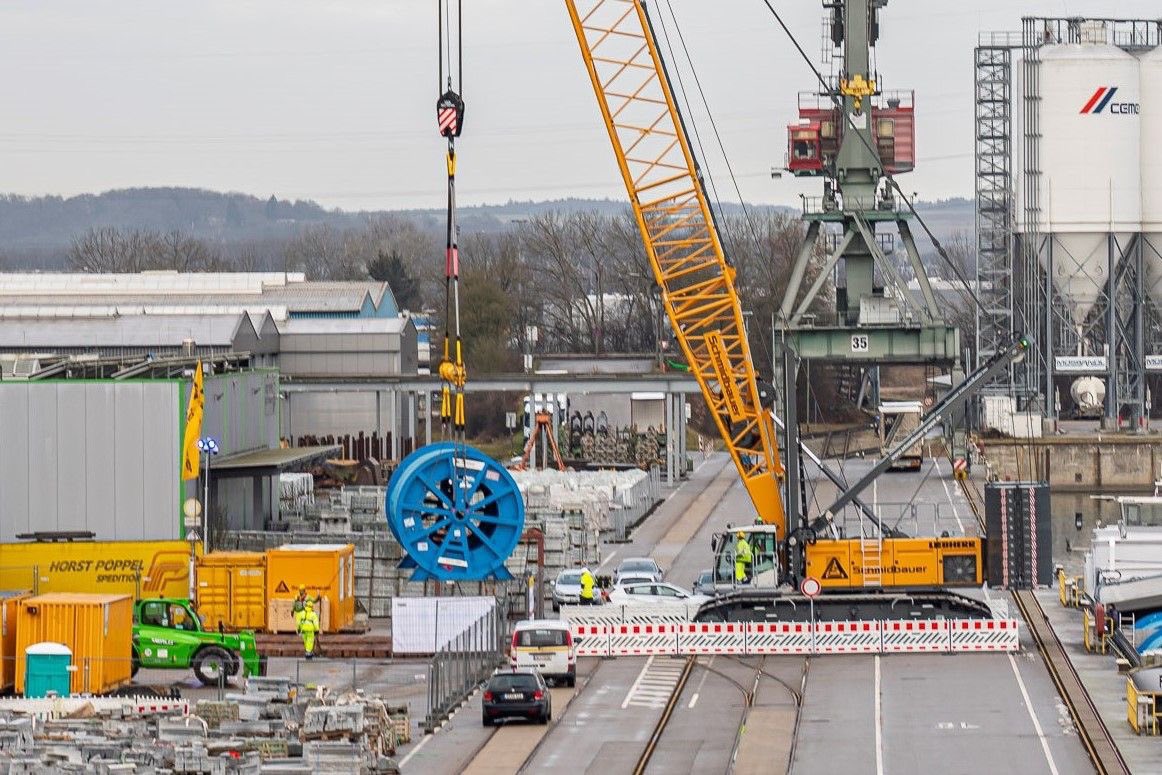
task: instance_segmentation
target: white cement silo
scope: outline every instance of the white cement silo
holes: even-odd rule
[[[1037,232],[1052,237],[1053,282],[1077,327],[1083,323],[1106,286],[1109,266],[1108,235],[1113,234],[1122,246],[1141,226],[1139,85],[1138,60],[1115,46],[1100,44],[1054,44],[1040,49],[1038,145],[1039,167]],[[1025,192],[1018,195],[1018,231],[1028,231],[1023,210]],[[1016,172],[1018,190],[1026,184],[1019,167]],[[1024,111],[1019,100],[1014,106],[1015,115]],[[1029,85],[1021,83],[1015,91],[1020,95]]]
[[[1145,53],[1140,60],[1141,105],[1140,119],[1141,123],[1142,229],[1146,243],[1143,247],[1146,291],[1156,306],[1162,309],[1162,46]]]

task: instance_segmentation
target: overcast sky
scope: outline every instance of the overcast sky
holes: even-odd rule
[[[344,210],[440,206],[444,195],[443,142],[436,133],[436,1],[428,0],[3,0],[0,17],[0,192],[68,195],[131,186],[178,185],[318,201]],[[562,0],[464,0],[466,126],[458,147],[461,204],[570,197],[625,197]],[[892,0],[883,12],[878,64],[884,87],[916,89],[919,169],[900,181],[926,199],[972,195],[973,48],[979,30],[1018,29],[1020,14],[1159,16],[1159,0]],[[796,93],[812,87],[812,76],[760,0],[671,0],[746,200],[791,204],[799,191],[818,193],[819,181],[770,180],[769,169],[783,163],[786,124],[795,119]],[[818,60],[822,11],[819,0],[773,0],[806,50]],[[709,167],[724,182],[722,159],[710,158]]]

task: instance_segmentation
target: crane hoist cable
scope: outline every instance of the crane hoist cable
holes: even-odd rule
[[[447,175],[447,221],[445,267],[445,327],[442,358],[438,370],[442,382],[441,401],[441,426],[446,437],[451,423],[453,435],[462,441],[466,423],[464,400],[466,369],[464,364],[459,302],[460,261],[459,256],[455,190],[456,158],[455,140],[462,132],[465,106],[462,96],[462,0],[458,0],[455,22],[456,46],[456,77],[453,81],[451,0],[438,0],[438,90],[443,90],[437,101],[437,118],[440,135],[447,139],[446,165]]]

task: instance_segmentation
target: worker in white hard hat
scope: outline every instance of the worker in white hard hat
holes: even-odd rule
[[[595,605],[594,592],[595,578],[587,566],[581,570],[579,601],[581,605]]]

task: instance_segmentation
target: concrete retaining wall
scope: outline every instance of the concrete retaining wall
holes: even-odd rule
[[[1112,490],[1121,492],[1152,491],[1156,480],[1162,477],[1162,437],[1098,437],[1050,438],[1034,440],[988,439],[984,440],[985,458],[993,474],[1003,480],[1046,479],[1056,491],[1091,491]]]

